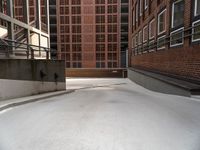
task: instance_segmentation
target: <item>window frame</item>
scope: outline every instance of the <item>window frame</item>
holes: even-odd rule
[[[198,11],[197,7],[198,9],[198,0],[195,0],[194,5],[194,15],[195,17],[200,16],[200,14],[197,14],[197,9]]]
[[[135,45],[134,49],[135,51],[135,55],[139,54],[138,53],[138,48],[137,50],[138,42],[138,34],[135,34]]]
[[[179,28],[175,30],[170,33],[170,48],[171,48],[183,45],[184,43],[184,27],[180,27],[182,28]],[[182,43],[174,44],[172,46],[171,42],[172,34],[177,32],[181,30],[183,30],[182,35]]]
[[[139,7],[137,2],[135,6],[136,10],[135,8],[135,12],[136,24],[139,20],[139,13],[138,15]]]
[[[136,26],[135,25],[135,9],[133,9],[132,12],[132,27]]]
[[[143,28],[143,41],[142,39],[143,43],[146,43],[148,40],[148,25],[145,25]],[[147,39],[145,41],[145,29],[147,29]]]
[[[155,47],[153,48],[150,47],[151,44],[155,45],[155,40],[153,39],[149,41],[148,46],[149,52],[155,51]]]
[[[155,22],[155,18],[153,18],[149,23],[149,38],[150,40],[154,38],[155,36],[155,35],[151,37],[151,34],[152,30],[151,32],[152,27],[151,29],[152,25],[152,23]],[[154,32],[157,30],[155,28],[155,31]],[[155,34],[156,33],[154,33],[154,34]]]
[[[171,20],[172,18],[171,23],[171,28],[175,28],[177,26],[174,26],[174,8],[175,4],[179,3],[180,2],[185,1],[183,0],[176,0],[178,1],[174,1],[172,4],[172,15]]]
[[[192,31],[192,39],[191,37],[192,41],[193,42],[199,42],[200,41],[200,37],[199,39],[194,39],[194,25],[195,23],[199,23],[200,21],[200,20],[196,20],[198,21],[194,21],[192,24],[192,28],[193,26]]]
[[[138,33],[138,46],[142,45],[143,40],[143,36],[142,31],[141,29]]]
[[[145,0],[144,1],[145,11],[148,7],[148,2],[149,1]]]
[[[140,14],[140,18],[143,14],[142,9],[142,0],[140,0],[140,8],[139,6],[140,10],[139,12]]]
[[[162,47],[158,47],[158,43],[159,39],[166,38],[166,35],[164,35],[157,38],[157,50],[162,50],[166,48],[166,42],[165,45]]]
[[[165,9],[161,11],[158,15],[158,19],[157,26],[158,27],[157,31],[158,35],[160,35],[165,32],[166,32],[166,25],[165,28],[163,31],[159,32],[160,28],[159,24],[160,20],[160,16],[165,13],[164,18],[166,23],[167,19],[166,14],[167,9],[165,7]]]

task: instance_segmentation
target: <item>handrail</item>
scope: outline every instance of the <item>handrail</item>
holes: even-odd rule
[[[199,27],[200,27],[200,25],[195,25],[193,26],[188,28],[175,32],[172,34],[168,36],[163,34],[159,37],[166,36],[163,39],[162,45],[160,46],[165,46],[165,45],[173,42],[179,40],[184,40],[185,38],[189,38],[193,36],[194,35],[199,35],[200,33],[200,32],[196,32],[196,33],[191,32],[194,28]],[[135,55],[148,52],[151,50],[156,49],[157,51],[158,47],[158,43],[159,43],[157,39],[155,42],[155,39],[152,39],[147,42],[143,43],[142,43],[138,45],[133,48],[132,49],[132,56]],[[172,40],[171,37],[175,36],[181,33],[185,34],[179,38],[176,38]]]
[[[49,59],[49,55],[52,49],[46,47],[34,45],[32,44],[28,44],[15,41],[14,41],[7,39],[2,39],[0,38],[1,43],[0,44],[0,48],[2,47],[6,47],[6,49],[9,57],[9,54],[14,53],[20,53],[25,52],[28,60],[29,58],[29,53],[31,57],[31,59],[34,59],[35,54],[33,53],[36,52],[42,52],[46,53],[46,59]],[[18,50],[15,49],[17,44],[18,46],[19,44],[18,48],[17,46]]]

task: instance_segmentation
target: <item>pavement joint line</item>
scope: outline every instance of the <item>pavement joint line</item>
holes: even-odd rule
[[[62,95],[67,94],[69,94],[75,92],[75,90],[71,90],[67,91],[60,91],[59,94],[57,90],[57,92],[43,93],[46,94],[50,94],[48,95],[41,95],[41,97],[39,93],[39,95],[32,95],[35,96],[40,96],[38,97],[28,98],[32,96],[28,96],[27,99],[25,98],[27,97],[23,97],[25,100],[16,102],[12,102],[7,104],[0,105],[0,112],[4,110],[9,109],[9,108],[18,106],[26,104],[35,102],[47,99],[53,97]]]

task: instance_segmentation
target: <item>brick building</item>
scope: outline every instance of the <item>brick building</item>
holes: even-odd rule
[[[0,35],[0,39],[4,41],[4,43],[8,44],[13,46],[10,51],[11,51],[13,56],[15,56],[15,58],[19,58],[30,57],[27,55],[31,52],[25,52],[30,50],[34,48],[35,52],[34,56],[38,58],[48,57],[47,51],[50,47],[49,28],[49,1],[47,0],[1,0],[0,3],[0,28],[1,32]],[[24,45],[29,44],[30,44],[29,48],[27,51],[27,46]],[[45,54],[46,56],[43,55]]]
[[[168,76],[185,80],[193,82],[200,82],[200,14],[200,0],[130,0],[129,11],[130,16],[129,33],[129,47],[130,57],[129,62],[131,67],[156,73],[163,74]]]
[[[50,15],[51,37],[51,47],[58,50],[58,57],[66,61],[66,67],[68,71],[75,68],[83,70],[83,69],[97,69],[122,68],[121,50],[121,46],[125,51],[128,46],[128,15],[126,11],[123,14],[125,19],[123,25],[121,25],[121,3],[125,8],[126,6],[128,10],[128,1],[124,0],[121,2],[117,0],[59,0],[50,2]],[[127,41],[121,42],[121,28],[123,31],[123,36]],[[127,61],[124,57],[122,61]]]

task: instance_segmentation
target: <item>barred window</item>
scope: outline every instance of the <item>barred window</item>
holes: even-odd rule
[[[171,31],[170,38],[170,46],[172,47],[180,45],[182,45],[184,40],[184,28],[179,28],[181,29],[176,30],[172,32]]]
[[[108,7],[108,13],[117,13],[117,5],[111,5],[109,6]]]
[[[72,24],[81,24],[81,16],[72,16]]]
[[[72,33],[81,33],[81,26],[79,25],[73,25],[72,28]]]
[[[105,42],[105,35],[101,34],[100,35],[96,35],[96,42]]]
[[[105,32],[105,26],[103,25],[96,25],[96,32],[99,33]]]
[[[81,7],[79,6],[77,7],[72,7],[72,14],[81,14]]]
[[[108,15],[108,23],[117,23],[117,15]]]
[[[193,23],[193,29],[192,34],[193,32],[192,40],[193,42],[200,41],[200,20],[199,20]]]
[[[104,14],[105,12],[105,6],[96,6],[96,14]]]
[[[105,0],[96,0],[96,4],[105,4]]]
[[[199,16],[200,14],[200,0],[195,0],[195,5],[194,10],[195,8],[194,15],[195,16]]]
[[[81,4],[81,0],[72,0],[72,5],[80,5]]]
[[[96,16],[96,23],[105,23],[105,16],[101,15],[103,16]]]
[[[157,41],[157,48],[158,50],[165,49],[165,46],[166,42],[165,44],[166,40],[166,36],[165,35],[163,36],[158,38]]]

